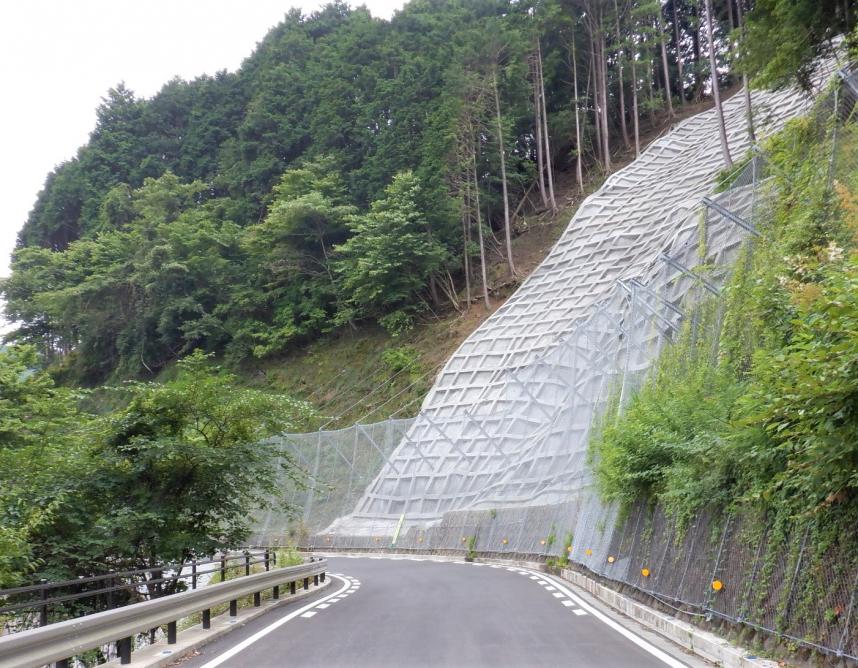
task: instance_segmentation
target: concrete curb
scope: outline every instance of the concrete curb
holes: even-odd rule
[[[260,607],[245,607],[239,609],[237,617],[230,618],[227,611],[211,619],[211,629],[204,630],[200,624],[191,627],[177,634],[177,643],[168,646],[166,638],[132,652],[132,660],[130,664],[123,664],[135,668],[158,668],[176,663],[201,647],[214,641],[272,610],[285,605],[308,598],[330,586],[332,580],[327,576],[325,581],[316,586],[311,583],[309,591],[302,590],[293,595],[288,595],[277,600],[265,600]],[[102,665],[113,667],[120,667],[120,660],[116,658]]]
[[[584,590],[603,603],[693,653],[724,668],[779,668],[777,662],[759,658],[740,647],[736,646],[712,633],[705,631],[677,618],[656,611],[576,571],[564,569],[560,572],[562,579]]]

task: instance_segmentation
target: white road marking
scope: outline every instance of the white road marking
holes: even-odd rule
[[[313,616],[318,613],[311,611],[304,613],[299,617],[305,618],[309,618],[313,617]]]
[[[551,581],[563,592],[583,609],[581,612],[590,614],[641,648],[672,668],[688,668],[687,664],[685,664],[658,648],[587,603],[555,578],[550,577]]]
[[[565,595],[564,594],[559,592],[556,592],[552,595],[556,598],[564,598]]]
[[[571,601],[567,599],[560,602],[567,607],[573,607],[575,604]]]
[[[305,614],[312,608],[342,593],[349,586],[347,582],[344,578],[336,577],[343,581],[343,587],[338,591],[323,598],[319,601],[315,601],[303,606],[266,627],[202,666],[202,668],[215,668],[236,655],[240,652],[286,623],[299,616],[306,617],[315,615],[315,613]]]
[[[573,613],[579,616],[585,615],[588,613],[587,612],[581,609],[576,609],[572,611],[575,612]]]
[[[536,575],[532,575],[531,574],[530,579],[535,580],[539,580],[539,577],[535,576]]]
[[[555,587],[551,586],[546,583],[543,586],[546,591],[554,591],[555,589]]]
[[[329,607],[330,607],[330,603],[324,603],[316,606],[317,609],[325,609]]]

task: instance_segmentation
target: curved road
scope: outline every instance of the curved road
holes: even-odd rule
[[[566,665],[584,668],[700,668],[711,665],[692,657],[627,619],[620,619],[589,596],[547,576],[523,569],[412,558],[329,557],[331,585],[309,603],[305,600],[282,606],[200,650],[200,654],[179,664],[182,668],[309,667],[408,667],[412,666],[475,667],[516,667]]]

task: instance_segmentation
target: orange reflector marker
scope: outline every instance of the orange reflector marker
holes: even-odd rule
[[[545,541],[544,539],[540,541],[541,546],[546,544],[546,539]]]
[[[508,544],[508,539],[506,538],[505,537],[502,541],[502,542],[504,545]]]
[[[609,564],[610,563],[614,563],[615,559],[615,557],[613,556],[608,556],[607,560]]]
[[[650,571],[648,568],[645,568],[641,569],[641,575],[644,577],[649,577],[650,573]]]
[[[573,548],[572,547],[571,545],[567,547],[567,552],[570,553],[571,553]]]
[[[722,590],[724,585],[722,581],[716,579],[712,583],[712,589],[717,592]]]
[[[585,550],[585,554],[588,556],[591,556],[592,554],[592,550],[588,548],[588,549]]]

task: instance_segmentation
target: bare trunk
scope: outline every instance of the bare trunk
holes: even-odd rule
[[[673,12],[674,28],[676,48],[677,74],[678,92],[679,94],[680,104],[684,109],[685,103],[682,50],[681,47],[681,34],[677,9],[677,0],[672,0]]]
[[[664,85],[669,117],[672,119],[675,115],[672,100],[669,71],[666,48],[664,29],[661,12],[661,7],[659,2],[657,23],[660,39],[660,43],[663,71]]]
[[[723,157],[725,165],[728,169],[734,165],[730,154],[722,106],[720,96],[718,81],[717,66],[713,33],[713,25],[712,0],[706,0],[706,25],[708,41],[712,91],[719,122],[719,130]]]
[[[537,57],[538,81],[540,86],[541,102],[543,132],[545,152],[544,157],[547,175],[548,190],[549,202],[552,212],[556,213],[557,207],[554,190],[553,169],[550,146],[550,141],[548,124],[547,119],[547,110],[542,63],[541,46],[537,40]]]
[[[610,148],[608,122],[607,103],[607,70],[605,37],[601,30],[602,22],[600,16],[600,38],[599,42],[600,48],[600,65],[602,73],[602,115],[602,135],[603,147],[605,158],[605,168],[607,174],[611,169]]]
[[[536,142],[537,165],[538,171],[538,185],[543,204],[547,208],[549,204],[546,188],[544,174],[544,162],[542,133],[541,114],[540,110],[541,104],[539,90],[537,84],[537,75],[534,67],[532,72],[533,82],[534,110],[535,114]]]
[[[700,25],[701,21],[699,0],[693,0],[694,29],[692,33],[694,64],[694,72],[695,86],[694,97],[695,101],[699,101],[703,93],[702,66],[702,56],[700,34]]]
[[[624,67],[623,60],[626,54],[626,49],[621,46],[622,42],[620,26],[619,10],[617,0],[614,1],[616,24],[616,35],[618,47],[619,61],[618,71],[619,83],[619,99],[621,127],[621,132],[625,148],[629,150],[630,144],[627,126],[625,101],[624,80]]]
[[[728,13],[728,23],[731,30],[736,27],[734,21],[733,5],[732,0],[726,0],[726,2]]]
[[[584,192],[582,162],[581,135],[581,131],[579,115],[578,82],[577,73],[577,57],[573,31],[572,53],[573,63],[573,75],[574,97],[575,117],[576,139],[576,177],[580,194]]]
[[[633,83],[632,90],[633,100],[632,104],[633,110],[634,140],[635,146],[636,158],[640,156],[640,135],[639,120],[638,97],[638,92],[636,68],[636,43],[632,55],[632,73]]]
[[[745,106],[748,134],[751,144],[756,143],[755,131],[753,117],[752,98],[747,73],[742,73],[742,79],[745,101]],[[739,23],[739,27],[743,35],[745,34],[745,28],[743,6],[743,0],[738,0],[737,5],[737,18]]]
[[[600,103],[601,98],[600,94],[599,81],[600,78],[597,71],[597,54],[595,38],[591,37],[590,73],[588,75],[588,93],[587,98],[589,99],[589,86],[591,77],[593,84],[593,101],[594,123],[598,161],[604,166],[603,143],[602,145],[601,130]]]
[[[487,282],[486,259],[484,240],[483,236],[481,218],[479,194],[479,184],[477,176],[476,163],[476,152],[474,149],[473,160],[474,199],[480,256],[481,271],[484,303],[487,311],[491,310],[491,305],[488,292]]]
[[[511,278],[515,278],[516,274],[513,259],[511,243],[511,224],[509,210],[507,179],[505,160],[505,153],[502,128],[502,122],[499,98],[497,79],[497,72],[495,68],[492,73],[493,77],[493,88],[495,103],[497,127],[497,136],[501,167],[502,191],[504,210],[504,218],[505,236],[508,266]],[[477,198],[479,189],[477,188]]]
[[[465,278],[466,308],[470,309],[471,299],[470,272],[469,246],[470,244],[470,236],[469,232],[470,222],[470,216],[469,212],[470,202],[470,173],[466,178],[466,187],[463,199],[462,221],[464,250],[463,255],[463,266]]]

